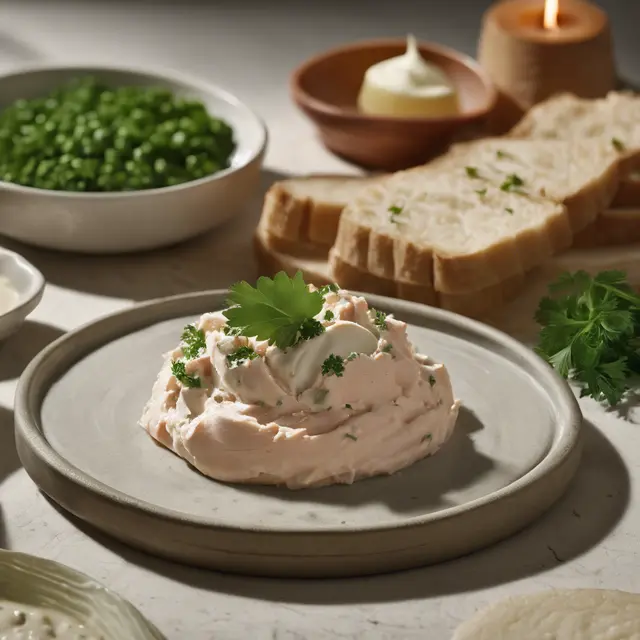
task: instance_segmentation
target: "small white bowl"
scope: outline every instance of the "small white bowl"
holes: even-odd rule
[[[15,292],[15,299],[6,311],[0,309],[0,340],[7,338],[18,330],[26,318],[38,305],[43,295],[46,281],[40,271],[24,258],[15,252],[0,247],[0,278],[6,278],[8,287]]]
[[[0,110],[21,98],[29,99],[42,96],[74,78],[90,75],[112,86],[156,86],[166,88],[178,95],[202,100],[211,115],[226,120],[233,129],[237,147],[232,157],[230,168],[206,177],[175,186],[129,192],[93,193],[54,191],[28,187],[0,181],[0,234],[40,247],[86,253],[121,253],[156,248],[180,242],[215,227],[241,209],[259,185],[260,171],[267,142],[267,131],[259,117],[234,96],[217,87],[198,80],[188,79],[182,74],[103,66],[41,66],[23,68],[0,77]]]
[[[87,576],[61,564],[34,556],[0,549],[0,599],[28,606],[48,608],[68,616],[100,633],[107,640],[163,640],[163,635],[128,602]]]

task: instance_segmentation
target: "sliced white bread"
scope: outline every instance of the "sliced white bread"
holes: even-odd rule
[[[501,139],[463,145],[453,153],[431,165],[398,173],[382,182],[365,188],[342,212],[331,262],[341,261],[380,278],[429,287],[441,293],[456,294],[474,292],[518,278],[556,253],[570,246],[574,235],[590,223],[614,195],[618,182],[618,156],[600,142],[526,141]],[[570,213],[561,200],[570,203]]]
[[[278,252],[271,247],[265,237],[264,230],[259,226],[254,237],[254,247],[261,274],[273,275],[279,271],[284,271],[292,276],[298,271],[302,272],[306,281],[319,286],[334,282],[347,289],[398,298],[417,302],[451,310],[469,317],[482,318],[499,308],[522,289],[524,277],[517,276],[497,285],[475,292],[460,295],[439,293],[429,286],[400,282],[379,277],[351,265],[332,255],[330,262],[315,258],[304,258]]]
[[[498,138],[487,138],[482,140],[453,146],[447,155],[437,161],[437,166],[444,170],[464,170],[470,175],[475,175],[478,189],[482,190],[484,182],[529,195],[545,197],[564,204],[567,208],[573,232],[579,232],[593,221],[613,200],[619,184],[619,153],[610,145],[595,141],[568,143],[564,141],[538,141]]]
[[[640,167],[640,95],[624,92],[611,92],[605,98],[594,100],[579,98],[570,94],[560,94],[533,107],[511,131],[508,137],[535,139],[577,140],[592,139],[599,139],[615,148],[621,154],[621,173],[625,176]],[[623,190],[627,190],[626,199],[614,202],[614,206],[640,206],[640,201],[629,201],[629,194],[640,194],[637,185],[624,185]]]
[[[271,245],[278,250],[297,255],[326,255],[335,239],[340,214],[345,203],[355,197],[361,189],[379,178],[336,175],[312,175],[314,176],[292,178],[274,183],[266,193],[261,218],[264,230],[269,236]]]

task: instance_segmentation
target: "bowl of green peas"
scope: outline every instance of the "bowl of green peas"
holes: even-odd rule
[[[208,231],[237,213],[257,189],[267,141],[267,131],[259,117],[236,97],[217,87],[198,80],[187,79],[181,74],[134,69],[58,65],[31,67],[0,76],[0,234],[39,247],[83,253],[119,253],[139,251],[171,245]]]

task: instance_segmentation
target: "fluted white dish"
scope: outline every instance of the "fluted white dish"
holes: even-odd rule
[[[130,603],[87,576],[66,566],[49,560],[26,554],[0,549],[0,599],[30,606],[52,609],[68,616],[100,633],[105,640],[163,640],[164,636]]]

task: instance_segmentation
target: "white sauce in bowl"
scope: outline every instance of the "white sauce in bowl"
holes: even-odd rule
[[[60,640],[104,640],[102,636],[65,614],[49,609],[24,605],[0,599],[0,640],[49,640],[54,638]]]

